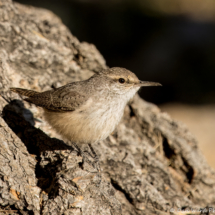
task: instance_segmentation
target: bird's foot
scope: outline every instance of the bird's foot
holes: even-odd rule
[[[93,148],[91,144],[89,142],[88,147],[90,148],[91,152],[91,153],[88,151],[84,151],[85,157],[87,157],[86,155],[87,155],[93,159],[93,161],[91,161],[91,165],[99,172],[101,172],[100,168],[99,159],[98,155],[96,153]],[[90,160],[88,158],[86,159]]]
[[[72,145],[78,152],[82,158],[82,165],[83,167],[85,163],[86,163],[93,167],[96,171],[97,172],[101,172],[99,161],[99,157],[98,156],[95,152],[91,144],[88,144],[89,147],[91,151],[91,153],[88,151],[87,150],[83,151],[76,143],[72,143]]]

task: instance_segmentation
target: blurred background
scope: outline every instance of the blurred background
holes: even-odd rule
[[[60,17],[64,23],[79,40],[95,44],[106,60],[108,67],[118,66],[124,67],[134,72],[141,80],[154,81],[162,83],[164,87],[154,88],[145,88],[140,91],[140,95],[147,101],[155,103],[160,107],[162,111],[168,112],[174,119],[181,121],[187,125],[189,129],[196,137],[199,143],[200,147],[209,163],[215,168],[215,0],[209,0],[109,0],[15,0],[19,3],[46,8],[52,11]]]

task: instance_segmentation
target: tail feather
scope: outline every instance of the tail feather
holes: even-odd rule
[[[10,90],[21,95],[23,95],[29,97],[35,96],[36,95],[41,93],[35,91],[19,88],[10,88]]]

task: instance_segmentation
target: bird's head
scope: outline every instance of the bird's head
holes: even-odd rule
[[[124,68],[117,67],[113,67],[102,71],[97,75],[102,76],[102,78],[106,83],[106,84],[110,90],[111,91],[118,94],[127,94],[132,98],[135,93],[142,87],[147,86],[161,86],[161,84],[154,82],[143,81],[139,80],[137,76],[132,72]]]

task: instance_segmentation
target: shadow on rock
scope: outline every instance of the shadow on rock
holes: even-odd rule
[[[23,102],[19,100],[12,100],[9,104],[4,107],[2,114],[3,118],[8,125],[19,138],[20,138],[27,148],[28,152],[36,156],[37,163],[35,171],[36,176],[38,179],[38,186],[43,190],[50,194],[54,197],[58,189],[56,185],[53,193],[51,186],[56,178],[57,168],[62,165],[62,161],[63,159],[59,152],[52,155],[46,157],[47,153],[52,152],[58,150],[72,150],[64,142],[55,138],[51,138],[47,135],[41,130],[34,127],[34,121],[33,114],[29,110],[25,108]],[[46,159],[46,162],[43,160]]]
[[[22,141],[26,146],[30,154],[34,154],[37,155],[40,153],[45,151],[64,150],[70,149],[70,147],[68,146],[62,141],[55,138],[51,138],[47,135],[41,130],[37,128],[34,127],[34,120],[33,115],[29,110],[25,108],[23,102],[19,100],[12,100],[9,104],[5,106],[2,113],[3,117],[3,118],[8,125],[13,131]]]

